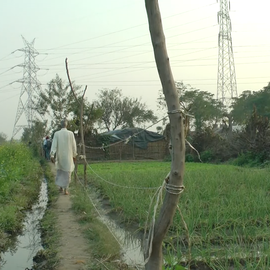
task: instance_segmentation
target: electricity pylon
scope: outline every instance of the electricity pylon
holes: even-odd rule
[[[220,0],[220,10],[218,13],[219,33],[218,38],[218,48],[219,52],[218,57],[218,67],[217,90],[217,99],[221,101],[225,106],[229,106],[231,102],[232,98],[237,97],[237,89],[235,69],[234,58],[233,54],[232,39],[231,33],[232,27],[229,12],[230,4],[228,0]]]
[[[25,47],[18,50],[25,53],[24,63],[18,66],[23,67],[23,79],[16,81],[22,83],[18,106],[13,130],[12,139],[21,129],[26,127],[31,129],[35,115],[35,104],[34,99],[39,95],[41,87],[40,83],[37,79],[37,72],[39,69],[35,62],[35,57],[40,54],[34,49],[34,43],[35,39],[30,43],[26,41],[24,37],[22,37],[23,41],[24,41]],[[25,114],[27,123],[19,124],[20,119],[23,114]]]

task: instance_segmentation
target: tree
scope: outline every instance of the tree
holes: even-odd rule
[[[64,81],[60,78],[58,74],[56,74],[56,78],[51,80],[48,84],[48,88],[43,92],[41,92],[40,96],[38,101],[37,110],[41,115],[45,116],[46,114],[50,115],[52,119],[51,124],[51,129],[57,129],[60,122],[63,118],[68,118],[73,110],[72,105],[74,102],[74,98],[69,88],[69,84]],[[74,89],[78,92],[81,87],[73,84]]]
[[[97,104],[93,103],[90,103],[86,98],[82,100],[82,97],[78,97],[78,101],[80,102],[84,102],[83,119],[83,126],[84,134],[89,134],[93,133],[95,123],[100,120],[103,112],[101,108],[97,107]],[[71,130],[79,130],[80,124],[80,106],[78,106],[78,102],[74,99],[71,104],[72,112],[72,121],[70,121],[71,125]]]
[[[184,113],[192,116],[194,120],[190,122],[194,125],[196,131],[200,131],[203,128],[211,124],[215,124],[222,119],[225,113],[225,108],[220,101],[214,100],[214,95],[206,91],[201,91],[198,89],[193,88],[188,85],[184,85],[183,82],[175,82],[179,99],[180,106]],[[160,94],[158,101],[161,108],[165,106],[164,97]]]
[[[7,137],[7,135],[5,133],[1,132],[0,133],[0,145],[6,143]]]
[[[231,114],[233,118],[234,123],[240,124],[241,125],[245,125],[249,120],[253,112],[255,105],[257,115],[266,117],[270,118],[270,82],[268,85],[261,90],[256,92],[251,93],[253,92],[247,90],[242,93],[239,98],[235,98],[231,106],[232,109]]]
[[[158,0],[145,0],[145,4],[148,18],[150,32],[154,53],[156,63],[165,98],[167,105],[170,122],[170,129],[172,148],[172,159],[171,170],[167,179],[166,192],[159,216],[155,222],[153,234],[153,238],[149,245],[145,255],[148,260],[146,265],[146,269],[151,270],[161,270],[163,261],[162,250],[162,242],[172,222],[179,200],[180,194],[183,190],[183,180],[185,161],[185,135],[183,123],[183,116],[180,110],[180,106],[178,101],[178,97],[170,65],[165,42],[165,38],[162,25],[161,15],[159,9]],[[171,187],[176,187],[179,192],[171,192]]]
[[[99,98],[96,103],[98,108],[100,108],[103,112],[100,123],[102,129],[106,129],[107,131],[114,130],[118,128],[131,128],[148,122],[152,122],[157,120],[157,119],[152,110],[148,110],[145,103],[142,103],[138,98],[132,98],[124,97],[120,89],[103,89],[99,91],[98,98]]]
[[[73,94],[70,89],[70,84],[62,80],[56,73],[56,78],[52,79],[48,84],[48,88],[43,92],[42,92],[38,101],[37,109],[40,114],[44,116],[46,115],[50,115],[52,119],[50,126],[52,130],[57,130],[59,126],[60,121],[65,118],[69,118],[69,129],[73,131],[78,130],[80,126],[80,107],[75,99]],[[88,102],[86,98],[82,99],[80,97],[81,87],[72,82],[73,87],[75,94],[79,97],[79,101],[84,103],[84,113],[83,117],[84,121],[84,129],[85,133],[90,132],[93,128],[94,124],[101,116],[101,110],[93,103]]]
[[[181,100],[180,105],[184,108],[184,112],[188,114],[193,115],[194,119],[194,124],[196,132],[197,131],[201,130],[206,124],[215,123],[223,117],[225,110],[222,105],[222,103],[213,98],[214,95],[208,92],[195,89],[196,90],[188,91],[184,92],[182,96],[181,95]]]

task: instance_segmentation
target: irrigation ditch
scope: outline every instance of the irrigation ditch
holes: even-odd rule
[[[127,265],[133,269],[144,269],[144,258],[142,246],[143,236],[141,232],[138,232],[137,228],[130,226],[125,226],[119,219],[117,214],[115,214],[108,200],[102,196],[99,195],[99,191],[93,186],[88,186],[90,187],[84,190],[87,192],[90,202],[88,203],[92,203],[96,211],[97,217],[108,229],[115,238],[119,244],[121,248],[121,253],[123,262]]]
[[[16,237],[11,242],[7,251],[0,254],[0,270],[19,270],[32,269],[34,263],[33,259],[38,252],[43,249],[42,244],[40,229],[40,222],[45,212],[47,205],[48,201],[47,186],[47,181],[44,177],[41,183],[40,190],[37,202],[33,205],[31,210],[27,211],[25,218],[23,222],[23,228],[21,233]]]
[[[41,183],[38,199],[33,205],[31,209],[27,211],[22,226],[23,228],[21,232],[10,241],[9,246],[6,251],[0,254],[0,270],[10,270],[41,269],[46,263],[46,261],[39,261],[36,265],[35,261],[37,254],[42,253],[43,247],[40,225],[40,221],[42,220],[48,204],[48,191],[47,180],[44,178]],[[108,229],[113,235],[121,247],[122,251],[122,261],[127,265],[133,269],[142,269],[143,259],[143,254],[141,248],[141,240],[129,230],[120,225],[118,221],[110,214],[112,209],[106,206],[106,199],[105,201],[99,198],[95,192],[88,193],[98,214],[98,218]]]

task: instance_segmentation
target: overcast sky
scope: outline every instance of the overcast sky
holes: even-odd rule
[[[49,81],[55,77],[56,73],[63,79],[67,80],[65,69],[65,58],[68,57],[70,76],[78,85],[88,86],[87,97],[89,101],[96,99],[98,90],[104,88],[120,88],[125,96],[140,98],[153,110],[162,118],[163,114],[157,110],[157,101],[158,93],[161,87],[154,60],[145,7],[143,0],[105,0],[101,1],[93,0],[49,0],[45,1],[33,0],[2,0],[0,8],[1,27],[0,36],[0,108],[1,122],[0,131],[11,137],[21,90],[21,84],[15,81],[23,79],[23,68],[19,66],[24,63],[24,53],[18,50],[24,48],[22,36],[29,42],[35,39],[35,48],[39,53],[35,60],[40,69],[36,74],[44,90]],[[191,1],[177,0],[159,0],[167,46],[174,78],[201,90],[210,92],[216,95],[218,52],[218,36],[219,28],[217,20],[217,13],[220,8],[216,0],[195,0]],[[270,82],[270,23],[269,16],[270,0],[231,0],[232,39],[234,54],[238,96],[245,90],[259,91]],[[26,124],[25,117],[21,117],[20,124]]]

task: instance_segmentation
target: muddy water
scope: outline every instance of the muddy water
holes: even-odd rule
[[[136,266],[138,270],[139,269],[143,269],[143,264],[144,260],[143,253],[141,247],[141,241],[129,232],[122,228],[113,220],[111,219],[106,215],[102,215],[101,217],[100,215],[100,220],[109,228],[120,244],[122,249],[122,253],[124,262],[130,266]]]
[[[110,209],[106,210],[102,205],[103,204],[102,200],[98,198],[98,190],[94,190],[96,189],[92,187],[88,189],[88,195],[90,196],[91,200],[99,214],[99,219],[105,224],[115,237],[120,244],[122,251],[122,256],[123,260],[127,265],[135,267],[137,269],[144,269],[144,258],[142,248],[142,242],[135,234],[130,232],[130,230],[125,230],[124,228],[120,227],[116,220],[115,220],[109,216]]]
[[[47,184],[45,178],[42,182],[38,200],[36,204],[33,205],[32,210],[28,212],[25,218],[23,225],[23,230],[22,234],[17,237],[16,244],[16,248],[9,250],[1,255],[0,268],[2,270],[24,270],[28,268],[31,269],[33,265],[33,258],[39,250],[43,249],[41,243],[41,238],[39,228],[39,223],[43,216],[45,212],[47,205],[48,200],[47,191]]]

